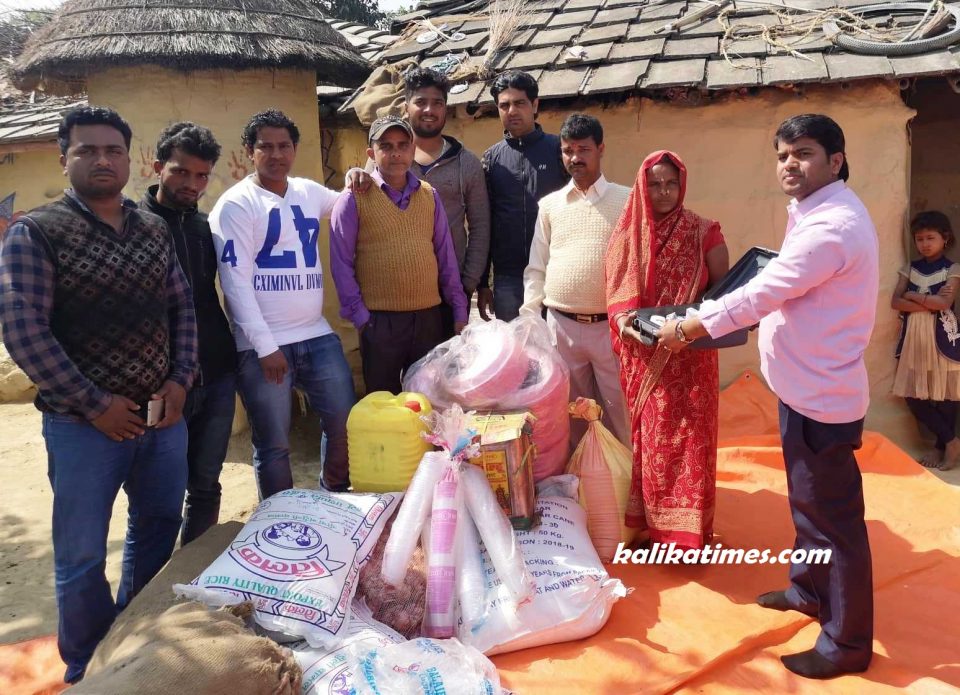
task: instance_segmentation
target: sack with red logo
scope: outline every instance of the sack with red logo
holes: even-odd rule
[[[337,494],[314,490],[291,489],[279,493],[261,502],[232,544],[203,572],[189,584],[174,584],[176,594],[214,606],[219,606],[251,601],[255,608],[254,619],[263,628],[303,638],[313,647],[329,647],[341,641],[349,626],[350,606],[358,585],[361,566],[374,549],[386,523],[395,510],[402,495],[398,493],[370,494]]]

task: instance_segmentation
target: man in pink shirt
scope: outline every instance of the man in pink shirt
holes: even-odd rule
[[[778,154],[777,171],[782,190],[791,197],[786,236],[779,256],[745,287],[703,304],[697,317],[670,322],[661,329],[660,343],[672,351],[683,350],[690,341],[706,335],[716,337],[759,323],[759,345],[762,373],[778,397],[782,445],[788,479],[788,496],[796,533],[796,550],[831,549],[830,564],[792,564],[789,589],[761,594],[757,603],[770,609],[800,611],[818,618],[823,628],[814,649],[780,658],[788,669],[805,677],[822,679],[866,670],[872,657],[873,612],[871,558],[865,522],[861,476],[853,452],[859,448],[870,390],[863,356],[873,328],[878,290],[878,240],[871,218],[859,198],[845,184],[849,174],[842,129],[831,119],[822,115],[800,115],[782,122],[773,141]]]

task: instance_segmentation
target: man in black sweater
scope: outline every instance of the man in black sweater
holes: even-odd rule
[[[482,157],[490,203],[491,217],[490,258],[493,268],[493,289],[489,288],[489,268],[484,272],[478,287],[478,308],[482,318],[488,321],[491,307],[498,319],[509,321],[517,317],[524,298],[523,274],[527,265],[541,198],[563,187],[569,178],[562,162],[559,137],[545,133],[536,121],[539,105],[537,81],[526,72],[512,71],[498,76],[490,88],[504,128],[504,139],[490,147]]]
[[[163,218],[170,230],[179,262],[191,286],[198,327],[199,371],[186,402],[184,413],[188,429],[188,461],[189,471],[181,543],[186,545],[218,522],[221,494],[219,478],[227,451],[235,410],[236,374],[236,347],[216,289],[217,258],[206,214],[198,211],[197,202],[206,190],[212,170],[222,151],[210,130],[188,122],[180,122],[167,127],[159,136],[154,167],[160,183],[150,187],[141,202],[141,207]]]

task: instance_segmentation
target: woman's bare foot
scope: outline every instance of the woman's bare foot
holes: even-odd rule
[[[944,456],[938,468],[939,470],[946,471],[955,468],[960,462],[960,438],[955,438],[947,444]]]
[[[935,468],[939,469],[942,464],[943,464],[944,458],[943,452],[935,448],[933,451],[926,454],[919,459],[922,466],[929,468]]]

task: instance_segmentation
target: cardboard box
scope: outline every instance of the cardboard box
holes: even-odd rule
[[[492,412],[476,414],[471,417],[470,427],[476,430],[480,445],[480,454],[470,462],[483,469],[500,506],[515,529],[528,530],[535,524],[535,491],[533,479],[533,459],[536,451],[531,439],[532,425],[532,416],[525,412],[498,413]]]

